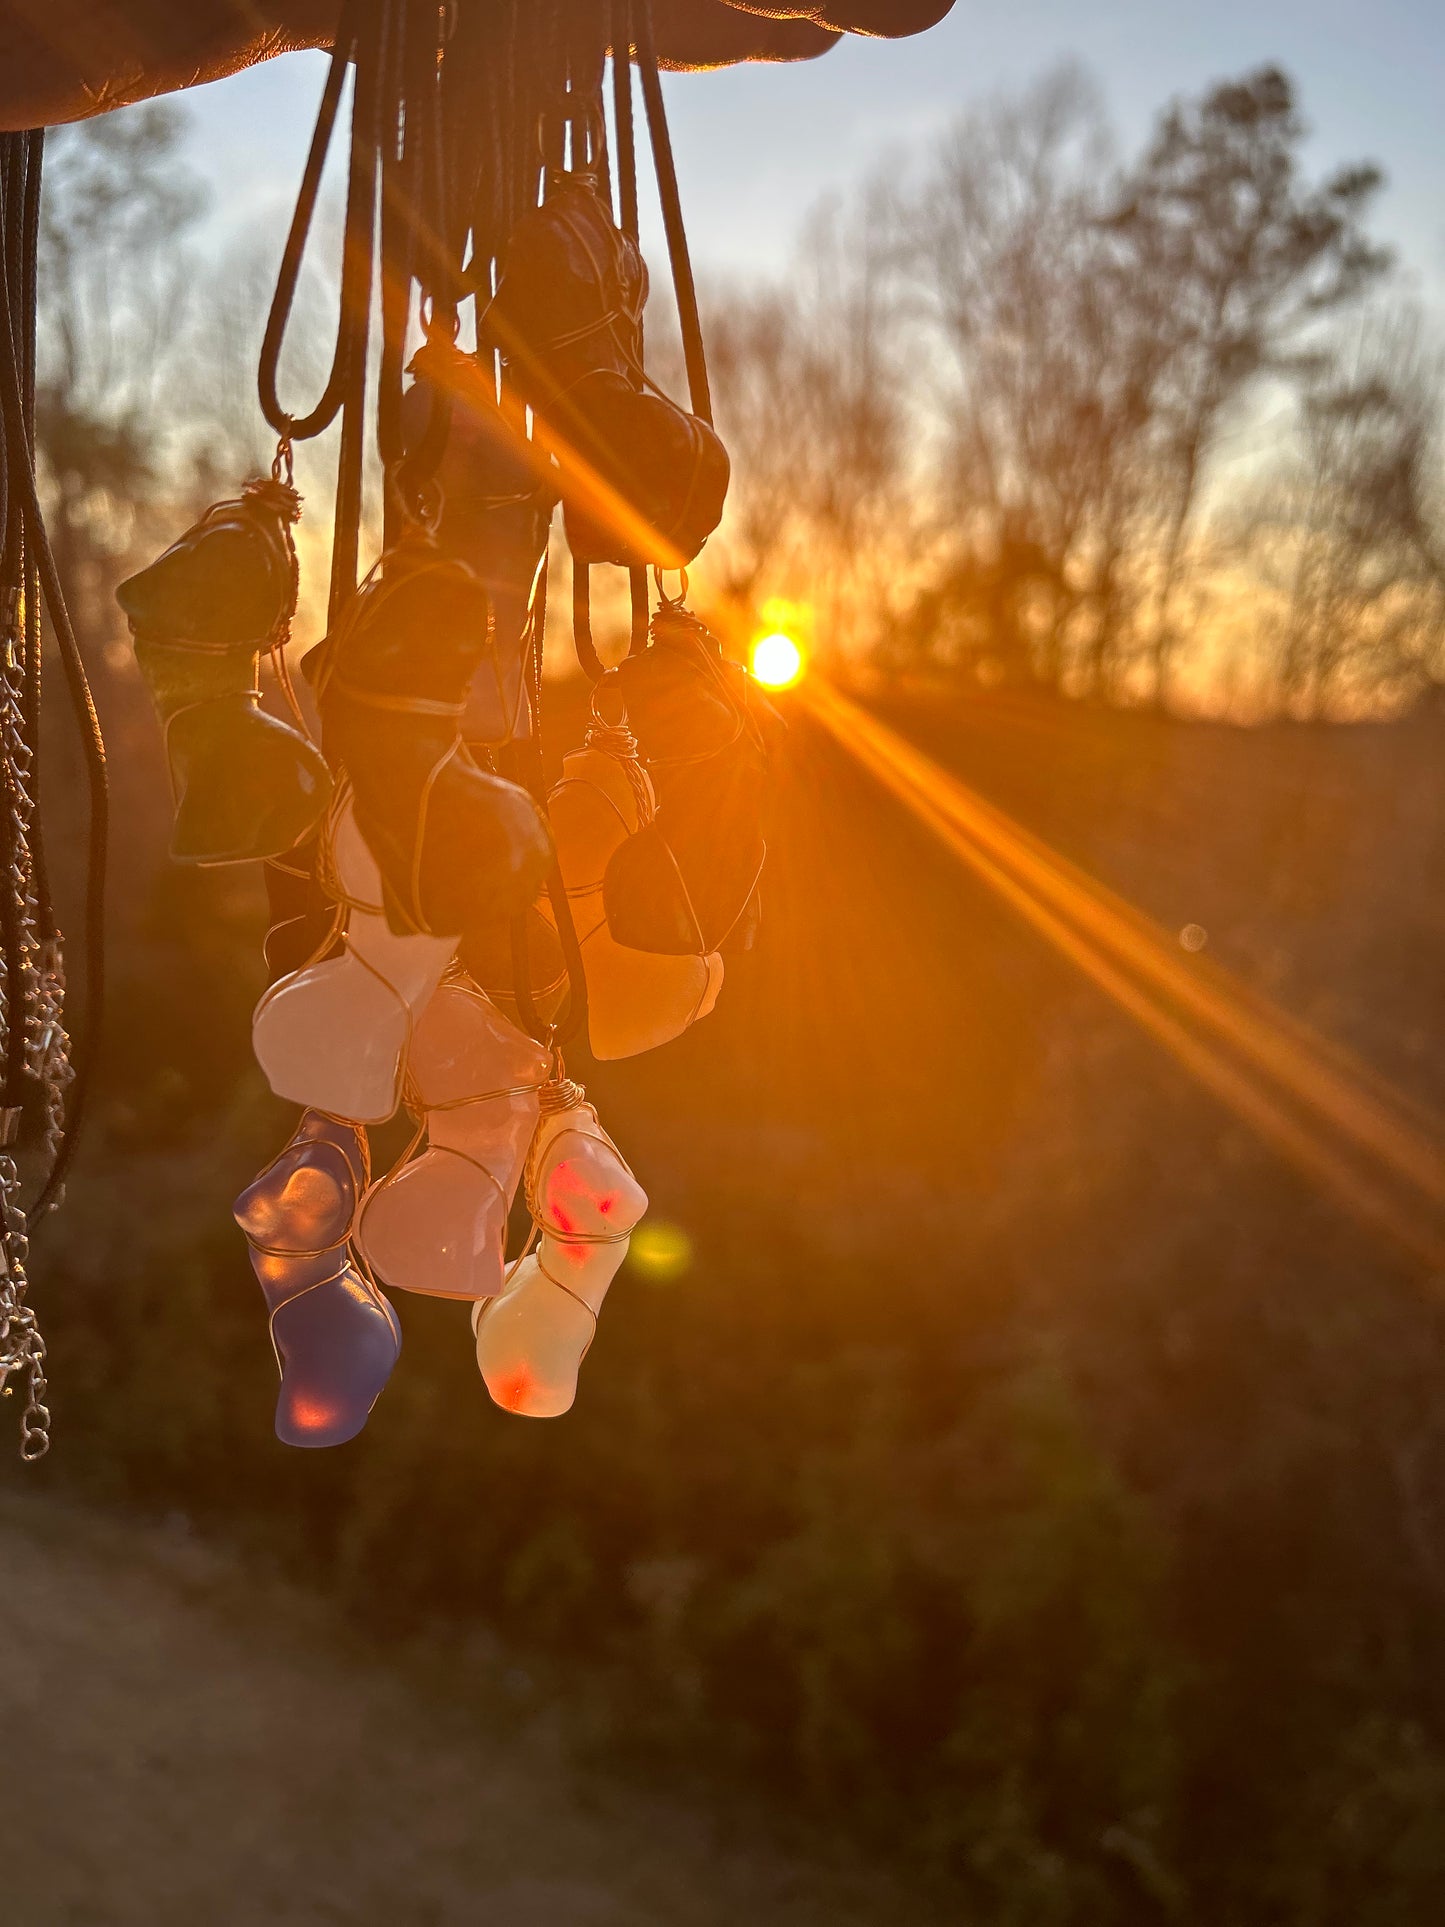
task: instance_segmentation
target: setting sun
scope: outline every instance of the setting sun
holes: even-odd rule
[[[760,637],[752,646],[750,661],[751,671],[755,679],[770,689],[784,689],[795,685],[802,677],[805,667],[803,653],[793,638],[780,630]]]

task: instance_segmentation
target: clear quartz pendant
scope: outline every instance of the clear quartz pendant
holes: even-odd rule
[[[493,1400],[505,1409],[525,1416],[550,1417],[566,1413],[575,1399],[579,1368],[594,1334],[605,1294],[625,1258],[631,1232],[646,1211],[647,1198],[576,1085],[549,1086],[549,1091],[564,1093],[564,1107],[544,1112],[528,1160],[528,1198],[541,1235],[537,1250],[521,1260],[501,1297],[479,1303],[472,1312],[478,1364]]]
[[[391,1118],[400,1103],[403,1070],[416,1018],[433,994],[457,945],[453,937],[393,934],[380,911],[380,874],[359,832],[348,803],[336,815],[331,846],[331,866],[340,900],[347,905],[344,952],[284,976],[262,996],[253,1019],[253,1047],[274,1094],[342,1119],[371,1124]]]

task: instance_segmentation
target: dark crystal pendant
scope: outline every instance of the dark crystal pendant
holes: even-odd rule
[[[162,722],[176,810],[171,853],[181,862],[216,863],[277,855],[306,837],[322,817],[331,795],[331,779],[322,756],[301,731],[262,710],[257,682],[260,652],[283,649],[296,603],[296,558],[290,530],[299,510],[295,492],[279,481],[248,483],[239,500],[218,503],[150,566],[121,584],[116,596],[131,625],[138,662]]]
[[[408,533],[357,592],[330,636],[305,662],[317,690],[327,755],[351,783],[357,825],[382,874],[387,921],[394,931],[454,935],[520,911],[533,901],[553,860],[545,822],[527,792],[484,769],[462,740],[461,726],[470,686],[491,645],[486,590],[469,567],[441,554],[420,531]]]
[[[615,678],[659,801],[653,822],[621,845],[608,866],[603,896],[609,928],[619,944],[675,955],[710,952],[730,941],[734,949],[750,945],[756,922],[757,889],[765,854],[762,823],[770,751],[783,725],[744,667],[725,658],[717,640],[700,620],[676,603],[665,602],[653,620],[650,647],[618,665]]]
[[[407,456],[399,479],[403,489],[410,488],[409,463],[427,478],[415,485],[419,496],[433,487],[439,508],[436,539],[439,550],[464,562],[480,580],[489,598],[492,644],[473,679],[462,731],[467,741],[496,747],[533,730],[524,671],[527,623],[557,498],[554,473],[542,452],[527,440],[520,420],[503,412],[492,388],[491,369],[447,343],[429,340],[410,364],[415,380],[403,400],[402,430]]]

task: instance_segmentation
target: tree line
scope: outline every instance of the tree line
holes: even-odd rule
[[[1369,231],[1383,176],[1373,163],[1310,178],[1302,153],[1308,128],[1288,76],[1266,67],[1165,107],[1139,153],[1121,162],[1096,85],[1067,66],[1021,92],[966,111],[932,148],[817,209],[785,278],[711,289],[709,337],[721,426],[735,461],[733,496],[702,580],[749,620],[776,597],[812,610],[818,646],[886,674],[940,677],[966,689],[1008,685],[1113,703],[1323,716],[1396,710],[1445,677],[1445,505],[1440,486],[1445,369],[1426,320],[1399,297],[1394,262]],[[267,238],[245,241],[200,273],[192,231],[203,201],[185,161],[185,112],[166,103],[107,117],[52,135],[44,246],[44,368],[38,415],[63,566],[102,631],[123,559],[264,459],[251,377],[268,287]],[[335,291],[305,286],[288,373],[304,389],[324,356]],[[308,459],[306,542],[324,542],[327,449]]]
[[[964,115],[918,164],[873,180],[817,215],[788,277],[771,286],[716,289],[711,333],[723,427],[738,476],[715,566],[723,592],[748,605],[766,590],[813,604],[822,639],[887,671],[943,676],[967,686],[1005,683],[1107,701],[1328,716],[1397,707],[1444,676],[1445,507],[1439,497],[1442,373],[1422,319],[1397,302],[1392,257],[1369,233],[1383,174],[1369,163],[1310,178],[1302,155],[1307,129],[1291,80],[1271,66],[1168,105],[1139,153],[1119,162],[1096,87],[1072,66]]]

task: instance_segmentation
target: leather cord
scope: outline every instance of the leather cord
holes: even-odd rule
[[[691,264],[659,72],[653,28],[651,0],[632,0],[632,20],[643,94],[680,324],[692,412],[711,425],[713,418],[696,284]]]
[[[104,1021],[105,987],[104,917],[107,876],[109,804],[105,746],[82,655],[65,604],[38,497],[34,460],[34,394],[39,203],[44,135],[39,131],[0,134],[0,475],[0,509],[5,531],[0,553],[0,602],[24,603],[22,728],[29,758],[28,782],[32,798],[38,801],[41,680],[39,604],[43,598],[58,645],[72,716],[83,743],[88,797],[88,833],[84,935],[86,1031],[83,1049],[73,1054],[74,1073],[55,1159],[31,1214],[32,1223],[50,1207],[72,1161],[87,1103]],[[6,1013],[6,1104],[20,1103],[25,1085],[13,1075],[24,1044],[20,957],[6,955],[14,992]],[[37,897],[37,926],[42,938],[57,935],[42,858],[32,873]],[[37,808],[30,836],[32,866],[44,840]]]

